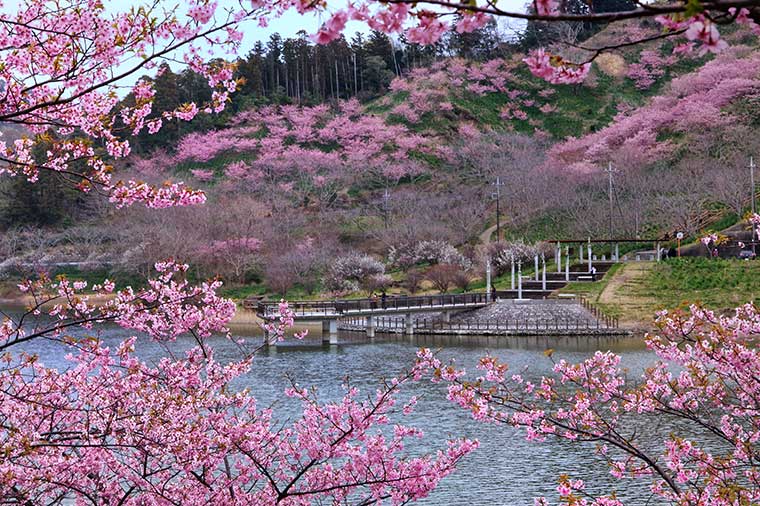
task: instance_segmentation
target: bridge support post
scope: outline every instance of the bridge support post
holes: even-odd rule
[[[411,313],[407,313],[404,317],[405,329],[405,334],[410,336],[414,334],[414,325],[413,318]]]
[[[276,345],[277,341],[277,338],[275,333],[265,329],[264,332],[264,345],[268,347]]]
[[[559,242],[557,242],[555,253],[555,258],[557,265],[557,272],[560,273],[562,272],[562,268],[561,247]]]
[[[515,263],[514,258],[512,255],[511,262],[511,290],[515,290]]]
[[[521,264],[521,260],[518,260],[518,271],[517,276],[518,288],[517,286],[518,294],[518,300],[522,300],[522,285]]]
[[[322,320],[322,343],[337,344],[338,333],[337,326],[337,319],[332,319],[328,320]]]
[[[374,338],[375,336],[375,331],[376,327],[375,322],[375,318],[372,316],[367,316],[366,321],[366,336],[369,338]]]
[[[589,238],[589,242],[587,248],[588,270],[589,274],[591,272],[592,264],[592,250],[590,240]]]
[[[450,323],[451,317],[451,311],[443,311],[441,316],[441,320],[445,323]]]
[[[568,282],[570,281],[570,264],[569,247],[567,247],[566,252],[565,274],[565,281]]]
[[[535,277],[535,281],[539,281],[539,255],[535,253],[534,258],[534,265]]]

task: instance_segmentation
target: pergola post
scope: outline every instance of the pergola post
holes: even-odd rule
[[[547,287],[546,280],[546,263],[544,255],[542,253],[541,257],[542,263],[542,291],[546,291]]]
[[[486,266],[486,302],[493,302],[491,299],[492,286],[491,285],[491,263],[488,259]]]
[[[518,268],[517,279],[518,285],[517,291],[518,289],[518,300],[522,300],[522,286],[521,265],[521,260],[518,260]]]

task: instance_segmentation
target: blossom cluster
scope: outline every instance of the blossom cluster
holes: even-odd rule
[[[325,274],[325,285],[331,290],[337,292],[354,292],[367,285],[382,284],[386,281],[385,276],[385,267],[383,263],[370,256],[356,252],[352,252],[336,259]]]
[[[388,254],[388,261],[393,264],[404,268],[408,268],[421,263],[456,265],[468,270],[472,265],[471,260],[461,253],[452,245],[444,241],[436,240],[429,241],[420,241],[415,244],[401,247],[392,247]]]
[[[556,360],[552,373],[533,383],[517,372],[510,374],[508,365],[491,356],[484,356],[477,365],[480,375],[470,380],[464,371],[453,364],[444,364],[427,348],[418,352],[417,376],[430,375],[432,380],[449,382],[449,398],[481,421],[507,423],[523,429],[528,440],[540,442],[550,438],[557,438],[580,444],[602,442],[595,447],[598,455],[607,461],[611,474],[616,478],[650,479],[652,493],[674,505],[712,504],[724,506],[756,503],[760,498],[760,471],[757,465],[758,449],[755,443],[760,437],[757,397],[760,360],[754,339],[760,332],[760,310],[751,303],[736,308],[733,315],[722,316],[695,305],[684,311],[660,311],[657,322],[658,332],[647,336],[647,346],[660,359],[636,379],[629,378],[616,353],[599,351],[581,363]],[[663,434],[658,447],[650,438],[644,438],[627,421],[630,413],[674,422],[674,427],[700,426],[718,438],[698,437],[692,432],[675,429]],[[595,498],[576,496],[584,487],[584,483],[562,476],[557,490],[563,501],[573,498],[572,504],[619,505],[613,496]],[[548,504],[544,498],[538,498],[536,504]]]

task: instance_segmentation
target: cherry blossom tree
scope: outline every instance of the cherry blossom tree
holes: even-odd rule
[[[379,278],[385,276],[385,266],[379,261],[371,256],[354,251],[338,258],[332,263],[325,276],[325,285],[331,290],[338,292],[348,292],[357,291],[361,288],[371,289],[375,287]]]
[[[270,410],[258,407],[254,396],[231,386],[251,366],[253,354],[240,340],[241,359],[227,363],[217,362],[207,338],[216,333],[229,334],[226,328],[236,309],[233,302],[218,295],[220,280],[189,284],[187,264],[168,261],[156,263],[157,275],[142,288],[126,288],[117,292],[111,280],[89,288],[86,282],[42,277],[19,284],[30,305],[20,316],[3,315],[0,325],[0,445],[3,449],[0,496],[16,503],[139,504],[308,504],[315,501],[368,504],[384,501],[399,505],[426,496],[476,444],[467,440],[456,440],[433,455],[410,457],[403,455],[404,441],[422,433],[398,423],[390,431],[379,430],[413,408],[413,403],[396,410],[399,388],[417,374],[412,371],[390,380],[365,400],[349,384],[344,398],[326,403],[296,384],[285,393],[301,402],[303,415],[288,425],[275,421]],[[119,180],[114,174],[114,162],[130,154],[129,135],[158,132],[167,122],[192,120],[198,113],[219,113],[236,87],[232,66],[221,59],[204,61],[205,50],[236,52],[242,39],[241,22],[265,23],[285,10],[276,4],[244,3],[227,8],[204,0],[171,4],[159,1],[127,8],[92,0],[23,0],[15,14],[3,6],[0,78],[0,122],[22,126],[24,135],[0,143],[0,174],[36,183],[42,170],[56,174],[83,192],[100,191],[118,208],[140,203],[152,209],[204,203],[206,195],[179,182],[152,185],[137,179]],[[167,61],[182,63],[206,79],[212,91],[209,103],[188,103],[157,115],[152,112],[155,93],[151,78],[135,78]],[[144,338],[167,344],[189,334],[197,344],[179,359],[166,347],[166,357],[151,366],[136,357],[135,349]],[[36,356],[19,351],[32,340],[49,340],[59,347],[70,367],[48,368]],[[135,334],[114,347],[106,347],[100,339],[110,322]],[[243,234],[207,244],[207,248],[252,248],[259,241]],[[266,326],[279,337],[293,320],[284,303],[280,323]],[[129,91],[135,103],[118,107],[120,94]],[[214,175],[195,168],[194,177],[203,183]],[[196,162],[209,154],[203,151],[191,155]],[[302,12],[319,8],[303,4]]]
[[[454,364],[443,364],[429,349],[418,352],[418,367],[428,367],[434,381],[449,382],[448,396],[455,404],[470,411],[474,419],[484,422],[509,425],[523,429],[528,440],[540,442],[553,438],[585,446],[608,464],[610,474],[619,479],[647,480],[650,484],[652,493],[666,503],[681,506],[700,504],[725,505],[752,504],[760,500],[757,439],[760,435],[760,419],[757,415],[758,368],[760,364],[755,338],[760,331],[760,312],[752,303],[737,308],[733,315],[722,316],[697,306],[684,310],[659,312],[657,323],[658,331],[647,336],[647,346],[660,359],[636,379],[620,365],[620,357],[610,352],[598,352],[581,363],[554,361],[554,373],[534,383],[492,356],[483,356],[478,365],[479,377],[470,379]],[[583,481],[565,475],[560,477],[557,491],[560,504],[619,506],[624,504],[613,495],[593,495],[587,491]],[[633,414],[643,418],[650,430],[640,431],[628,419]],[[658,432],[655,420],[668,420],[668,430]],[[536,498],[537,505],[550,504],[545,498]]]
[[[220,331],[232,340],[226,327],[235,311],[235,303],[216,294],[222,282],[214,281],[192,286],[184,277],[189,266],[170,261],[156,264],[158,274],[143,290],[126,289],[116,292],[110,280],[91,288],[97,295],[109,297],[106,303],[96,305],[85,292],[88,283],[64,279],[28,281],[18,287],[30,296],[30,310],[16,319],[6,315],[0,328],[0,350],[5,351],[0,368],[0,396],[2,400],[0,440],[4,453],[0,493],[18,504],[70,500],[80,503],[165,504],[206,504],[217,501],[232,504],[308,504],[319,499],[364,504],[387,500],[396,505],[425,496],[477,444],[466,440],[454,441],[435,456],[401,457],[405,438],[420,436],[419,430],[397,424],[390,435],[377,430],[395,418],[399,387],[418,374],[414,369],[381,386],[375,394],[362,401],[355,388],[348,386],[343,399],[324,403],[313,392],[294,383],[285,393],[301,402],[304,415],[289,425],[282,425],[247,392],[231,388],[229,384],[252,366],[252,355],[242,340],[235,340],[244,358],[230,363],[217,362],[207,338]],[[198,344],[179,359],[170,354],[151,367],[134,355],[139,337],[130,337],[111,350],[96,337],[72,333],[73,328],[95,329],[107,321],[163,344],[189,333]],[[48,339],[68,351],[69,369],[46,368],[35,355],[7,353],[34,339]],[[280,337],[294,321],[286,303],[281,304],[279,321],[266,327]]]

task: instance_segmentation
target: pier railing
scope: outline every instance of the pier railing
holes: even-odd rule
[[[414,319],[413,324],[414,332],[431,331],[460,331],[477,332],[512,331],[516,332],[555,331],[607,330],[619,328],[616,319],[609,318],[593,319],[574,316],[545,319],[513,318],[501,320],[468,320],[447,322],[432,318]],[[384,317],[374,317],[373,325],[377,331],[403,331],[408,328],[404,317]],[[341,325],[345,327],[366,328],[367,324],[365,317],[350,317],[341,319]]]
[[[402,296],[386,297],[383,301],[382,297],[355,299],[346,299],[327,301],[289,301],[289,307],[296,316],[336,316],[353,312],[374,312],[412,310],[426,309],[439,307],[451,308],[459,306],[464,307],[488,304],[488,295],[484,292],[474,292],[472,293],[428,295],[420,296]],[[278,313],[278,303],[261,301],[256,304],[256,310],[261,315],[273,315]]]

